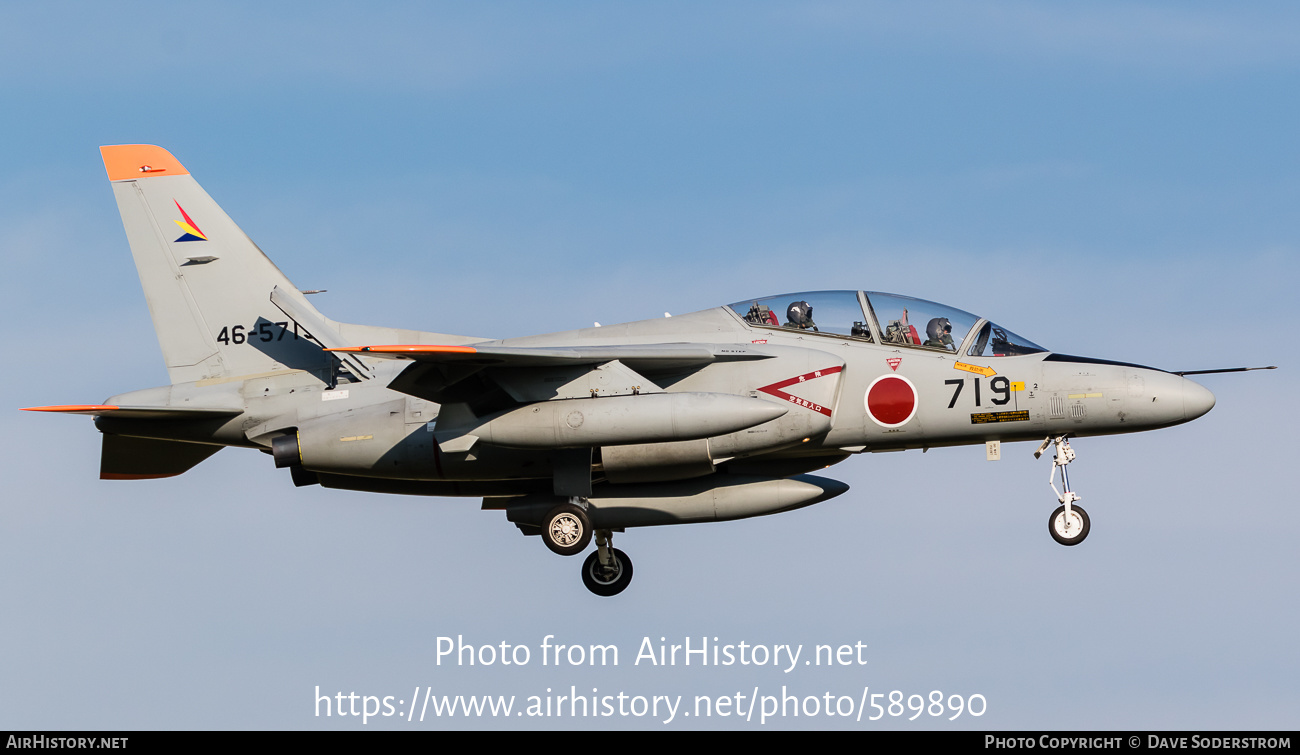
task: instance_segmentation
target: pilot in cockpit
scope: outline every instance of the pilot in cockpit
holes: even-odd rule
[[[927,339],[922,346],[941,348],[955,351],[956,347],[951,335],[952,326],[948,318],[937,317],[930,320],[927,326]]]
[[[790,304],[787,311],[787,322],[784,327],[789,328],[819,332],[812,318],[813,307],[806,301],[797,301]]]

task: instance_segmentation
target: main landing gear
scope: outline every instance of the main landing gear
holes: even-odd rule
[[[591,541],[594,533],[597,549],[586,558],[582,566],[582,579],[585,586],[594,594],[607,597],[619,594],[630,584],[633,572],[632,562],[625,552],[612,547],[613,532],[607,529],[593,530],[587,511],[587,500],[574,496],[569,503],[557,505],[548,512],[543,521],[542,538],[548,549],[560,555],[569,556],[581,553]]]
[[[575,555],[585,550],[592,537],[592,530],[584,499],[575,498],[569,503],[556,506],[548,512],[543,521],[542,536],[547,547],[555,553],[564,556]]]
[[[1066,466],[1075,459],[1076,455],[1065,435],[1054,438],[1048,437],[1034,454],[1037,459],[1051,445],[1055,445],[1055,453],[1049,483],[1061,504],[1049,517],[1049,532],[1055,541],[1066,546],[1072,546],[1082,542],[1090,532],[1090,522],[1087,512],[1080,506],[1074,505],[1080,498],[1077,494],[1071,491]],[[1058,467],[1061,472],[1064,491],[1056,490],[1055,477]]]
[[[597,550],[588,556],[582,567],[582,578],[585,586],[595,595],[608,597],[621,593],[631,581],[633,573],[633,565],[627,554],[620,550],[612,547],[612,532],[608,530],[599,530],[596,534]]]

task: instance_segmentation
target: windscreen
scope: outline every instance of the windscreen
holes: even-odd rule
[[[1010,356],[1046,352],[1044,348],[992,322],[988,322],[981,329],[972,345],[966,353],[970,356]]]

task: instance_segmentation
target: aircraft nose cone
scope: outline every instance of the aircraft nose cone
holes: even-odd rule
[[[1212,392],[1206,388],[1195,382],[1184,378],[1182,385],[1183,404],[1185,420],[1190,421],[1206,414],[1215,406],[1216,400]]]

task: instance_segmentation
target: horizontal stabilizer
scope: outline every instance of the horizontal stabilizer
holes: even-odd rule
[[[134,406],[100,405],[59,405],[57,406],[29,407],[22,410],[94,416],[108,416],[131,419],[196,419],[240,415],[243,409]]]
[[[100,479],[151,479],[177,476],[197,465],[220,450],[223,446],[129,437],[104,433],[102,447]]]
[[[419,362],[466,365],[527,367],[602,363],[617,360],[627,363],[653,362],[665,366],[701,365],[721,361],[766,359],[772,356],[743,346],[731,344],[675,344],[664,344],[563,347],[519,347],[492,345],[462,346],[440,345],[380,345],[326,349],[332,351],[363,354],[374,357],[411,360]]]

